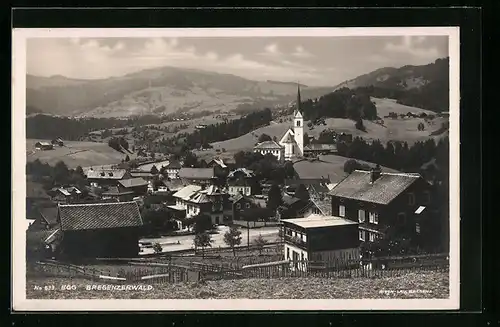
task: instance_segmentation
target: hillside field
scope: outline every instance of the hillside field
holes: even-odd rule
[[[406,141],[410,145],[418,141],[424,141],[433,137],[438,140],[440,136],[430,136],[432,132],[439,129],[442,123],[448,120],[445,118],[436,118],[428,123],[421,118],[401,118],[395,119],[383,118],[391,112],[395,112],[399,114],[411,112],[418,114],[424,112],[428,114],[436,114],[430,111],[418,108],[401,105],[390,99],[372,99],[377,108],[378,116],[382,117],[384,121],[384,126],[370,121],[364,120],[364,124],[366,128],[366,132],[356,129],[353,121],[349,119],[339,118],[330,118],[325,120],[326,125],[308,127],[306,124],[304,132],[311,136],[318,137],[323,130],[329,128],[334,130],[339,133],[346,133],[362,137],[367,140],[373,140],[378,139],[384,143],[391,140]],[[269,125],[234,139],[212,143],[213,151],[225,149],[228,152],[236,152],[242,150],[251,150],[257,142],[260,135],[265,134],[279,139],[292,125],[292,116],[286,116],[278,119]],[[425,131],[418,131],[417,127],[420,122],[424,122],[425,126]],[[214,155],[204,150],[200,155]]]
[[[86,167],[91,166],[116,164],[121,162],[126,156],[128,154],[131,159],[135,157],[135,154],[126,153],[121,153],[109,147],[107,143],[93,142],[65,141],[63,147],[55,146],[53,150],[36,150],[34,147],[35,143],[39,141],[51,141],[49,140],[26,139],[26,145],[27,161],[30,162],[38,159],[51,165],[55,165],[59,161],[64,161],[69,168],[75,168],[78,166]]]

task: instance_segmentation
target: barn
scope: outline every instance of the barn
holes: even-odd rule
[[[104,203],[58,205],[58,218],[60,222],[60,228],[63,234],[63,238],[61,242],[61,256],[73,259],[92,258],[101,257],[106,258],[129,257],[134,257],[138,255],[139,251],[139,238],[143,223],[137,203],[133,201],[128,202]]]

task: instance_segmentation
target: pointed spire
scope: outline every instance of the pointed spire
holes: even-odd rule
[[[300,83],[297,83],[297,100],[296,111],[301,112],[301,102],[300,87]]]

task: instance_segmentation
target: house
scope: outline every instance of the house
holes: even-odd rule
[[[36,217],[33,222],[29,227],[29,230],[48,230],[57,227],[58,223],[57,217],[58,215],[58,207],[54,205],[49,207],[41,207],[36,209],[36,213],[37,213]]]
[[[235,195],[240,193],[247,196],[253,195],[258,193],[259,185],[255,178],[255,175],[253,171],[245,168],[240,168],[230,172],[227,177],[228,193],[231,195]]]
[[[163,173],[165,178],[174,179],[178,179],[180,170],[182,167],[181,162],[177,160],[173,160],[169,162],[168,165],[164,166],[164,170]]]
[[[120,189],[118,186],[109,186],[108,189],[101,194],[102,198],[102,200],[113,200],[117,202],[125,202],[132,201],[134,197],[135,196],[133,191],[131,190],[127,190],[123,188]]]
[[[358,236],[358,223],[341,217],[317,215],[313,214],[308,217],[282,220],[285,246],[284,247],[285,260],[291,260],[292,269],[305,270],[317,265],[328,268],[346,264],[354,262],[360,258],[360,242]]]
[[[268,141],[260,143],[254,147],[254,151],[263,154],[270,153],[276,156],[279,161],[286,160],[292,160],[304,156],[304,121],[301,109],[301,104],[300,85],[298,85],[297,93],[296,108],[294,112],[294,120],[293,127],[289,128],[280,139],[280,142]]]
[[[266,219],[275,214],[271,211],[265,208],[265,202],[263,204],[251,197],[238,193],[229,197],[226,207],[225,216],[224,215],[225,220],[253,220]],[[266,209],[267,212],[258,211],[255,209]]]
[[[222,189],[214,185],[210,185],[210,186],[196,192],[189,197],[186,201],[186,217],[189,218],[199,215],[204,214],[211,217],[212,224],[217,225],[223,223],[224,211],[224,205],[227,201],[228,195],[222,191]]]
[[[202,189],[202,187],[198,185],[187,185],[176,192],[172,196],[175,200],[175,204],[168,206],[173,212],[176,217],[180,219],[185,218],[187,214],[186,209],[187,211],[187,205],[189,200],[194,194]],[[183,229],[182,226],[179,226],[179,229]]]
[[[190,184],[207,185],[212,184],[216,177],[214,168],[181,168],[179,172],[179,178],[186,184]]]
[[[303,216],[304,208],[308,206],[309,201],[306,201],[296,198],[285,193],[282,198],[283,202],[276,211],[276,216],[277,220],[285,219],[294,217],[298,217]]]
[[[332,214],[353,221],[359,222],[359,237],[360,241],[372,242],[379,238],[408,237],[416,242],[424,241],[427,236],[422,237],[426,234],[431,235],[440,228],[432,218],[435,212],[430,184],[424,180],[420,174],[412,173],[390,173],[382,172],[379,166],[369,171],[357,170],[353,172],[335,186],[328,194],[332,197]]]
[[[59,203],[71,203],[79,200],[82,193],[78,188],[73,186],[68,186],[70,187],[57,187],[50,190],[49,193],[51,195],[52,201]]]
[[[61,243],[61,247],[62,251],[61,256],[73,259],[102,257],[103,258],[125,258],[136,257],[139,252],[139,237],[143,222],[136,202],[132,201],[130,202],[79,204],[59,205],[58,210],[58,219],[60,223],[60,229],[63,235]]]
[[[148,181],[153,180],[155,176],[154,174],[153,174],[149,171],[134,170],[130,170],[129,174],[131,178],[142,178]]]
[[[145,180],[139,177],[140,178],[135,178],[123,179],[118,181],[118,189],[121,191],[132,191],[134,196],[143,196],[147,194],[148,188],[148,182]]]
[[[45,141],[40,141],[35,143],[35,149],[40,150],[52,150],[53,148],[53,144]]]
[[[53,139],[51,142],[51,144],[55,146],[55,145],[60,146],[64,146],[64,143],[62,139],[60,138],[55,138],[57,139]]]
[[[86,177],[92,187],[107,186],[117,186],[119,180],[130,178],[130,174],[124,169],[100,169],[91,167],[86,173]]]
[[[322,155],[333,154],[337,152],[337,146],[334,144],[313,144],[313,143],[304,147],[304,156],[308,157]]]
[[[214,158],[208,162],[207,165],[208,168],[214,168],[214,172],[217,177],[221,177],[224,178],[228,176],[229,172],[229,168],[226,164],[223,159],[219,158]]]
[[[274,155],[277,159],[280,162],[284,160],[284,149],[281,145],[274,141],[266,141],[259,143],[253,148],[255,152],[259,153],[263,155],[270,154]]]

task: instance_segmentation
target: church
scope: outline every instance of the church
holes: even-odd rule
[[[293,127],[290,127],[284,134],[278,142],[270,141],[261,142],[254,147],[254,152],[258,152],[264,155],[270,153],[277,157],[279,161],[287,160],[291,161],[304,156],[304,120],[301,108],[300,85],[298,85],[297,96],[297,101],[296,108],[294,112],[294,118]]]

